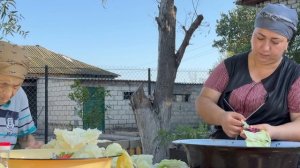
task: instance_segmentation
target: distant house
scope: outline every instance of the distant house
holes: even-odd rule
[[[73,59],[64,55],[50,51],[40,46],[24,46],[29,53],[31,65],[29,73],[23,85],[23,87],[29,98],[31,111],[38,128],[38,133],[43,134],[45,129],[45,65],[48,65],[48,94],[47,98],[48,106],[48,131],[51,135],[54,128],[66,128],[69,126],[78,127],[82,127],[83,124],[81,119],[76,112],[75,107],[77,107],[76,103],[67,96],[72,92],[71,87],[75,80],[80,79],[83,85],[92,88],[100,86],[109,92],[109,96],[106,96],[104,102],[106,110],[103,119],[103,130],[108,131],[116,129],[136,129],[137,127],[134,115],[130,105],[130,96],[138,87],[142,83],[147,83],[147,78],[144,80],[129,80],[119,79],[120,75],[102,69]],[[194,84],[176,83],[174,91],[174,99],[172,123],[175,126],[179,124],[192,125],[198,125],[200,121],[195,112],[194,106],[194,102],[203,84]],[[155,82],[148,83],[153,89],[155,86]],[[145,85],[144,91],[148,91],[148,85]]]
[[[25,46],[25,48],[29,54],[30,64],[30,68],[28,77],[43,77],[45,72],[44,66],[47,65],[49,68],[48,75],[57,77],[59,76],[66,77],[79,77],[86,76],[94,78],[98,78],[113,79],[120,76],[116,74],[85,63],[79,61],[68,57],[64,55],[55,53],[40,46],[36,45],[37,46]]]
[[[45,67],[47,64],[48,76],[48,94],[47,98],[48,104],[48,114],[49,128],[51,131],[55,127],[65,127],[68,125],[82,125],[81,118],[75,112],[76,103],[70,100],[68,96],[71,91],[71,86],[74,82],[75,79],[79,79],[84,82],[88,83],[93,80],[105,79],[106,80],[111,80],[119,76],[119,75],[79,61],[68,57],[64,55],[55,53],[42,47],[37,45],[38,46],[24,46],[28,53],[30,61],[30,66],[29,73],[23,85],[23,87],[27,94],[29,99],[31,112],[40,133],[43,133],[45,128],[45,89],[45,73],[46,69]]]

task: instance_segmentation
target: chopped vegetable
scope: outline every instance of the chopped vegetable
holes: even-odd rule
[[[245,130],[244,131],[244,132],[247,138],[246,139],[246,146],[249,147],[270,147],[271,143],[271,139],[267,131],[263,130],[261,130],[257,132],[252,132]]]
[[[77,151],[77,149],[75,152],[73,156],[71,157],[74,158],[96,158],[103,157],[105,156],[104,152],[105,154],[105,148],[101,147],[101,148],[97,146],[99,145],[93,144],[86,144],[86,146],[85,146],[81,149]]]
[[[45,148],[53,149],[58,149],[66,151],[52,157],[55,159],[84,158],[92,158],[117,156],[119,157],[113,157],[111,167],[114,168],[188,168],[187,164],[179,160],[169,160],[165,159],[160,162],[153,165],[153,155],[134,155],[130,156],[127,151],[123,149],[121,145],[117,143],[113,143],[109,145],[105,148],[99,148],[97,144],[99,142],[98,138],[101,133],[98,129],[91,129],[85,130],[78,128],[76,128],[71,131],[56,129],[55,130],[56,139],[52,140],[47,144],[42,147]]]
[[[97,144],[98,142],[98,138],[99,136],[102,132],[96,129],[89,129],[85,130],[80,128],[76,128],[71,131],[58,129],[55,129],[54,132],[55,136],[56,134],[56,139],[59,146],[64,149],[79,150],[87,144]]]
[[[135,167],[140,168],[152,168],[153,160],[153,155],[141,154],[143,155],[132,155],[131,158],[135,166]]]
[[[122,146],[120,144],[116,143],[111,143],[113,144],[109,144],[106,148],[105,152],[105,156],[115,156],[120,155],[123,151]]]
[[[159,163],[154,165],[155,168],[189,168],[187,164],[184,162],[180,160],[172,159],[169,160],[165,159],[163,160]]]
[[[147,161],[143,160],[141,160],[135,164],[135,167],[138,168],[152,168],[152,164],[147,163]]]
[[[249,147],[270,147],[271,141],[271,139],[267,131],[258,129],[258,128],[253,127],[248,124],[244,121],[240,121],[243,123],[243,128],[244,128],[243,132],[244,132],[247,138],[246,139],[246,146]]]
[[[99,140],[98,139],[101,133],[102,132],[96,129],[89,129],[85,130],[80,128],[76,128],[72,130],[72,131],[60,129],[55,129],[54,132],[56,139],[51,140],[51,141],[43,146],[43,148],[52,149],[58,149],[62,151],[69,152],[74,152],[74,154],[70,157],[75,158],[92,158],[105,157],[104,153],[105,149],[103,148],[99,148],[97,144],[98,144]]]

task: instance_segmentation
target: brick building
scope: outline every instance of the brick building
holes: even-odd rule
[[[236,3],[237,5],[241,5],[257,7],[260,8],[264,6],[265,4],[270,3],[279,3],[284,4],[293,8],[299,9],[300,1],[298,0],[237,0]]]
[[[45,124],[46,100],[48,103],[48,129],[49,135],[53,134],[53,129],[56,128],[83,127],[83,123],[76,110],[79,105],[68,97],[72,91],[71,87],[75,80],[80,80],[84,86],[89,88],[102,87],[110,94],[104,97],[104,102],[106,110],[101,122],[105,123],[102,128],[105,131],[120,129],[137,129],[134,115],[130,105],[130,95],[135,91],[141,83],[145,83],[144,88],[145,92],[152,90],[155,86],[155,82],[148,83],[146,76],[144,80],[128,80],[120,79],[118,74],[106,71],[102,69],[88,65],[60,54],[57,54],[40,46],[24,46],[30,52],[31,66],[30,71],[23,87],[29,98],[31,111],[37,125],[39,134],[43,134],[45,130]],[[176,126],[180,124],[196,126],[200,123],[200,118],[195,114],[194,104],[196,96],[198,95],[202,85],[201,83],[176,83],[174,89],[174,99],[172,120],[171,125]],[[48,70],[47,85],[45,85],[45,65],[48,65]],[[46,91],[45,87],[47,87],[48,95],[46,96]]]

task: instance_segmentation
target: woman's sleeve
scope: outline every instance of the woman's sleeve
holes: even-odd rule
[[[22,137],[30,134],[36,131],[36,126],[35,128],[34,122],[31,115],[29,107],[28,100],[27,96],[23,89],[20,91],[22,92],[21,95],[20,104],[22,108],[20,112],[19,113],[19,124],[18,137]]]
[[[300,111],[300,76],[292,85],[288,95],[288,107],[290,112],[299,113]]]
[[[224,91],[228,83],[229,78],[227,70],[225,66],[224,62],[222,62],[214,69],[204,84],[204,87],[206,87],[217,91],[220,92],[220,93]]]

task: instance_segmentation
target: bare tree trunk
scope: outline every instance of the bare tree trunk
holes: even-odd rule
[[[139,133],[140,135],[143,148],[143,153],[152,154],[154,154],[153,151],[154,144],[156,136],[155,138],[154,134],[155,136],[159,130],[159,119],[157,114],[153,111],[151,102],[145,94],[143,87],[143,84],[141,84],[138,89],[132,96],[131,101],[131,105],[135,114],[136,122],[139,129]]]
[[[183,41],[177,53],[175,52],[176,28],[176,8],[174,5],[174,0],[161,0],[159,8],[159,17],[155,18],[158,24],[159,36],[159,42],[158,49],[159,53],[158,60],[158,71],[153,100],[151,100],[145,95],[142,84],[139,88],[132,96],[131,101],[131,105],[134,112],[142,143],[143,151],[146,154],[150,154],[154,155],[154,163],[158,162],[163,159],[167,158],[168,146],[160,144],[161,140],[157,133],[161,130],[169,131],[173,98],[173,89],[177,71],[186,48],[194,31],[196,30],[201,23],[203,19],[202,15],[197,16],[196,20],[192,23],[191,27],[187,30]]]

